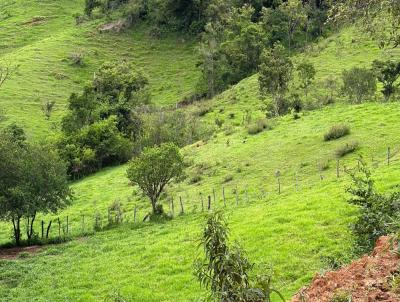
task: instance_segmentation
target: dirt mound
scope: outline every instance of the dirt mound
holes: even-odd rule
[[[302,289],[294,296],[291,302],[331,302],[333,297],[341,295],[343,297],[352,297],[351,302],[371,302],[375,301],[400,302],[400,296],[391,291],[391,278],[398,272],[400,261],[399,255],[395,252],[397,249],[397,243],[393,243],[390,237],[381,237],[377,242],[376,247],[372,255],[367,255],[347,266],[337,271],[327,273],[323,275],[316,275],[309,286]],[[348,301],[346,299],[341,300],[337,299],[332,301]]]
[[[42,247],[38,246],[31,246],[29,247],[20,247],[8,248],[0,249],[0,259],[11,259],[9,260],[16,259],[21,253],[25,253],[34,254],[40,251]]]

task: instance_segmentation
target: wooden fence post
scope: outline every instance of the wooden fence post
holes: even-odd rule
[[[208,210],[211,210],[211,197],[209,194],[208,199]]]
[[[50,230],[52,223],[51,219],[47,228],[46,235],[46,239],[48,239]]]
[[[180,199],[181,213],[179,214],[183,215],[184,214],[184,210],[182,198],[180,195],[179,199]]]
[[[44,236],[44,222],[42,219],[41,224],[41,237],[43,240]]]
[[[213,198],[214,204],[216,201],[216,195],[215,188],[213,188]]]
[[[58,228],[59,240],[61,237],[61,223],[59,217],[57,218],[58,222]]]
[[[224,207],[226,207],[226,200],[225,193],[225,189],[223,186],[222,194],[223,192],[223,197]]]

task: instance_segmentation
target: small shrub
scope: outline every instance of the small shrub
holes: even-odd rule
[[[230,125],[228,126],[226,126],[224,130],[224,134],[227,136],[232,135],[234,132],[234,128]]]
[[[322,160],[324,161],[320,161],[318,164],[318,167],[319,171],[325,171],[329,169],[330,165],[329,160]]]
[[[220,128],[223,126],[224,122],[224,120],[217,118],[215,120],[215,124]]]
[[[84,64],[84,54],[81,52],[74,52],[69,55],[69,59],[72,65],[81,66],[85,65]]]
[[[226,175],[223,182],[226,183],[233,181],[234,177],[231,175]]]
[[[108,209],[108,222],[110,226],[112,225],[116,225],[122,223],[123,217],[123,212],[121,203],[117,201],[115,201]]]
[[[355,151],[359,148],[359,143],[356,141],[351,141],[353,142],[349,142],[342,146],[337,149],[336,149],[335,153],[338,158],[344,157],[346,155],[351,153]]]
[[[363,102],[366,98],[371,97],[374,95],[377,89],[377,81],[375,76],[373,72],[368,69],[355,67],[347,71],[343,71],[342,77],[343,83],[342,90],[344,94],[348,96],[350,101],[353,102],[359,103]]]
[[[392,292],[393,292],[398,295],[400,294],[400,275],[398,274],[394,275],[393,275],[390,281],[390,285]]]
[[[203,178],[199,175],[197,175],[193,176],[191,179],[190,177],[189,184],[194,184],[199,183],[202,179]]]
[[[199,106],[198,109],[195,114],[200,117],[202,117],[206,115],[211,112],[211,108],[207,106],[202,105],[204,106]]]
[[[352,302],[352,297],[351,293],[350,293],[346,291],[337,291],[333,296],[330,301],[331,302]]]
[[[260,133],[265,130],[271,129],[271,128],[267,122],[267,120],[265,119],[258,119],[256,122],[248,126],[247,129],[248,134],[253,135]]]
[[[324,138],[325,141],[329,141],[337,139],[345,136],[350,134],[350,128],[346,125],[342,124],[338,124],[333,126],[325,133]]]

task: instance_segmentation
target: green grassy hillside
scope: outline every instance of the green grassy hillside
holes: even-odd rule
[[[64,225],[68,215],[71,233],[78,237],[68,243],[46,247],[36,255],[23,255],[17,260],[0,260],[0,297],[6,301],[101,301],[115,289],[132,301],[198,301],[203,293],[192,273],[192,263],[199,251],[197,247],[203,221],[201,201],[211,195],[213,208],[223,207],[222,194],[224,189],[232,238],[240,241],[253,261],[274,266],[276,284],[287,298],[308,282],[316,272],[329,268],[326,262],[327,257],[349,257],[351,253],[351,237],[348,226],[357,211],[346,203],[345,187],[349,182],[343,170],[356,166],[357,154],[363,154],[373,171],[380,189],[391,190],[398,184],[400,163],[400,109],[398,103],[369,102],[359,105],[349,105],[343,97],[335,95],[336,103],[304,112],[296,121],[292,115],[267,121],[273,129],[252,136],[247,133],[246,115],[253,122],[264,115],[264,104],[259,100],[256,74],[214,98],[186,108],[193,112],[208,112],[201,118],[213,125],[216,119],[225,121],[210,140],[196,143],[183,149],[188,164],[186,181],[168,187],[168,195],[175,200],[175,219],[164,223],[133,223],[133,208],[138,207],[138,221],[150,210],[149,204],[136,188],[130,186],[125,174],[126,166],[110,168],[72,184],[76,197],[72,206],[55,216],[38,217],[37,231],[42,218],[46,222],[59,217]],[[8,30],[0,31],[1,44],[7,46],[0,49],[1,58],[21,64],[18,75],[0,90],[1,104],[6,107],[10,119],[22,122],[33,136],[41,136],[49,131],[52,122],[60,119],[66,99],[71,91],[78,89],[102,61],[125,58],[144,68],[151,77],[154,101],[161,105],[174,103],[193,89],[197,76],[194,64],[195,43],[176,36],[155,40],[148,38],[146,27],[133,29],[120,35],[98,34],[95,29],[99,21],[93,21],[77,27],[71,15],[81,10],[82,1],[40,1],[44,8],[38,9],[37,1],[30,1],[22,7],[22,1],[9,1],[5,7],[11,16],[6,18],[0,14],[0,24]],[[350,28],[314,45],[304,53],[296,56],[293,61],[299,62],[306,57],[315,64],[318,76],[308,100],[321,100],[328,94],[322,83],[329,75],[340,76],[342,70],[357,66],[369,66],[374,59],[392,56],[400,58],[399,50],[381,50],[370,40]],[[115,201],[121,201],[125,214],[125,223],[115,228],[80,237],[83,231],[92,232],[96,212],[104,225],[107,220],[107,207]],[[351,135],[332,142],[323,142],[323,134],[336,123],[346,123],[351,129]],[[335,150],[354,140],[361,146],[357,152],[340,159],[340,179],[337,178]],[[49,123],[40,112],[40,102],[57,99],[57,112]],[[65,61],[69,54],[80,49],[86,53],[86,67],[74,67]],[[3,244],[9,240],[11,226],[1,223],[0,240]],[[34,26],[23,24],[38,15],[46,16],[43,23]],[[184,201],[185,215],[179,215],[179,196]],[[278,191],[276,171],[280,171],[281,195]],[[391,165],[387,165],[387,147],[391,147]],[[52,237],[59,236],[56,223],[51,230]],[[15,41],[13,37],[20,28],[26,29]],[[170,199],[163,201],[165,210],[170,211]]]
[[[95,70],[105,61],[126,60],[145,71],[150,79],[153,100],[154,104],[165,105],[174,104],[193,91],[198,75],[195,65],[196,59],[195,42],[188,38],[174,33],[160,40],[151,38],[146,27],[135,28],[121,34],[109,33],[99,33],[96,27],[108,21],[101,19],[89,21],[80,25],[75,25],[74,13],[82,13],[84,0],[60,1],[21,1],[7,1],[0,3],[0,62],[19,65],[18,73],[0,89],[0,107],[5,109],[10,122],[15,121],[26,128],[29,134],[36,137],[42,137],[49,132],[64,114],[68,97],[72,92],[81,90],[84,83],[92,77]],[[47,101],[56,101],[56,110],[50,121],[46,121],[40,107]],[[73,53],[84,53],[84,66],[73,66],[68,58]]]

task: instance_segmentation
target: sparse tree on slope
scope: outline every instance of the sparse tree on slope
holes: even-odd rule
[[[293,63],[287,55],[283,46],[278,43],[271,49],[266,49],[261,56],[261,64],[259,67],[259,85],[261,97],[264,98],[268,95],[272,95],[273,99],[273,106],[275,115],[277,116],[281,114],[283,108],[282,103],[284,100],[285,93],[287,92],[290,81],[292,78]]]
[[[306,62],[302,62],[297,68],[297,70],[299,78],[301,84],[300,86],[304,91],[306,99],[307,99],[308,95],[308,89],[309,87],[313,82],[315,78],[316,72],[315,68],[313,64]]]
[[[383,84],[382,94],[383,94],[387,101],[396,91],[397,85],[395,84],[397,80],[400,76],[400,62],[396,62],[388,60],[389,61],[383,61],[375,60],[373,63],[373,70],[374,70],[378,80],[380,82]]]
[[[153,212],[153,214],[161,214],[162,210],[157,207],[158,200],[165,187],[173,178],[177,178],[182,175],[184,166],[183,159],[178,147],[173,144],[169,143],[167,144],[163,144],[159,147],[145,148],[141,155],[131,161],[127,170],[127,175],[132,183],[138,185],[142,190],[150,199]]]
[[[20,246],[21,240],[21,219],[27,218],[27,237],[28,241],[32,239],[34,235],[34,230],[33,226],[37,213],[57,212],[61,208],[65,207],[71,201],[72,195],[68,185],[65,165],[60,160],[56,152],[45,146],[28,144],[24,139],[24,135],[20,135],[19,131],[3,131],[0,135],[0,218],[4,220],[11,221],[13,225],[13,236],[16,244]],[[13,133],[18,135],[13,137]]]

